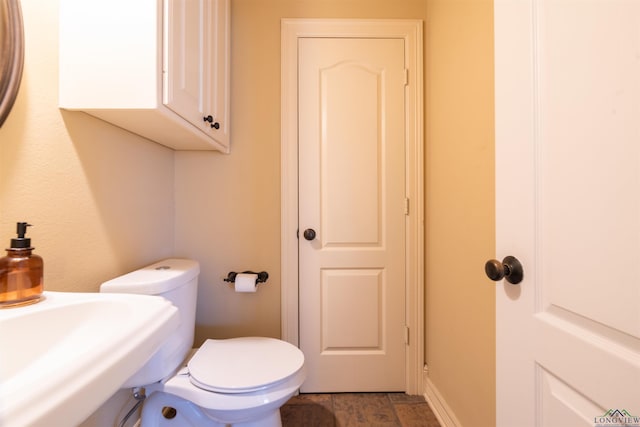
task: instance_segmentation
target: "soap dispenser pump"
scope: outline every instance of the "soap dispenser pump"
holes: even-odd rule
[[[25,237],[27,227],[32,225],[25,222],[18,222],[17,227],[17,237],[10,240],[10,248],[6,249],[7,253],[5,257],[0,258],[0,308],[20,306],[38,302],[42,298],[43,286],[43,261],[41,257],[32,253],[31,239]]]

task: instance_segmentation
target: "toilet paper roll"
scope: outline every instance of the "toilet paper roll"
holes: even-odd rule
[[[256,285],[258,274],[240,273],[236,275],[234,284],[236,292],[256,292],[257,287]]]

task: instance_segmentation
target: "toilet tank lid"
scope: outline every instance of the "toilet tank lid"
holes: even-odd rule
[[[198,276],[200,270],[198,261],[186,259],[166,259],[115,278],[103,283],[100,287],[100,292],[111,293],[130,293],[152,295],[157,295],[170,291],[187,283]]]

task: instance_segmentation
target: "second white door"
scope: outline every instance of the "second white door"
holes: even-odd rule
[[[300,347],[305,352],[308,376],[302,388],[303,392],[377,391],[405,391],[405,225],[408,206],[405,194],[405,89],[406,80],[404,39],[304,38],[299,40],[299,85],[299,291]]]
[[[496,62],[496,243],[498,256],[515,255],[524,265],[524,279],[518,286],[505,283],[497,288],[496,313],[497,426],[546,427],[640,426],[640,143],[640,83],[640,5],[637,1],[503,0],[495,2]]]

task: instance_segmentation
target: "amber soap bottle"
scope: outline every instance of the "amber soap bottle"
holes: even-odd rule
[[[43,261],[41,257],[32,253],[31,240],[25,237],[27,227],[31,225],[21,221],[17,225],[17,237],[10,240],[10,248],[6,249],[7,253],[5,257],[0,258],[0,308],[15,307],[35,303],[42,299],[43,285]]]

